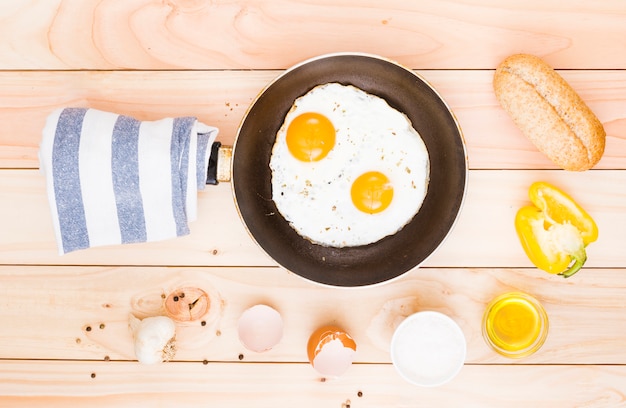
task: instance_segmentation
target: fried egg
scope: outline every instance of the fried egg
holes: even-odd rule
[[[339,247],[366,245],[377,241],[402,229],[418,212],[426,195],[430,172],[428,152],[422,139],[406,115],[393,108],[383,99],[350,85],[328,83],[316,87],[295,100],[276,136],[270,160],[272,176],[272,198],[279,212],[297,233],[315,243],[326,246]]]

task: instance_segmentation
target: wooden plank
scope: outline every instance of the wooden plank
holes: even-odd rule
[[[97,0],[51,0],[35,2],[4,2],[0,7],[0,18],[3,22],[4,39],[0,45],[0,68],[22,70],[39,69],[280,69],[313,55],[347,50],[381,53],[414,68],[492,68],[508,54],[522,51],[540,54],[557,67],[574,68],[626,68],[622,39],[626,33],[623,18],[624,7],[620,0],[589,1],[579,0],[564,3],[558,0],[510,1],[504,4],[487,0],[468,2],[459,1],[433,2],[394,1],[390,3],[354,0],[314,3],[298,0],[259,3],[254,1],[218,2],[195,0],[104,2]]]
[[[4,125],[0,132],[0,167],[19,168],[37,168],[39,164],[37,154],[46,117],[58,107],[89,107],[129,115],[141,120],[154,120],[171,116],[194,116],[203,122],[220,128],[219,140],[232,145],[240,121],[249,105],[259,92],[278,72],[171,72],[80,72],[64,72],[36,71],[32,72],[0,72],[0,87],[3,91],[0,97],[0,119]]]
[[[332,406],[346,408],[394,406],[399,407],[432,406],[443,407],[458,407],[461,400],[466,407],[581,407],[596,407],[619,406],[623,403],[622,390],[626,375],[626,366],[502,366],[466,365],[455,379],[441,387],[423,388],[411,385],[400,378],[391,365],[354,365],[342,378],[322,381],[307,364],[276,365],[272,364],[208,363],[184,363],[147,367],[132,363],[3,361],[0,367],[0,403],[4,406],[51,407],[70,407],[205,406],[249,407],[253,400],[255,407],[297,406],[306,407]]]
[[[407,316],[420,310],[436,310],[451,316],[461,326],[468,343],[467,364],[485,363],[506,364],[511,362],[488,348],[481,335],[482,315],[487,303],[499,294],[511,291],[522,291],[535,296],[541,301],[549,317],[550,327],[547,341],[537,353],[515,363],[526,364],[626,364],[626,317],[623,312],[626,307],[626,274],[624,269],[586,269],[570,281],[532,269],[454,269],[426,268],[415,270],[400,279],[378,286],[355,289],[340,289],[316,286],[278,268],[71,267],[3,266],[0,270],[0,323],[3,327],[0,359],[49,359],[109,361],[135,360],[128,320],[130,312],[140,317],[166,314],[163,297],[187,287],[200,288],[208,294],[211,301],[209,311],[198,320],[178,323],[176,361],[271,362],[306,362],[306,344],[311,333],[324,324],[336,324],[348,331],[357,341],[357,363],[390,363],[389,345],[395,327]],[[257,303],[269,304],[281,313],[284,323],[284,339],[273,349],[264,353],[249,352],[239,343],[236,323],[245,309]]]
[[[153,120],[169,116],[193,116],[220,129],[219,140],[226,144],[232,144],[236,137],[238,127],[248,107],[260,91],[282,71],[159,71],[155,72],[133,71],[90,71],[64,72],[36,71],[32,72],[0,72],[0,121],[4,124],[0,130],[0,168],[38,168],[37,151],[46,117],[56,108],[68,106],[90,107],[130,115],[142,120]],[[417,71],[420,75],[432,84],[455,114],[465,136],[470,167],[476,169],[545,169],[556,167],[522,135],[496,101],[492,88],[493,71],[453,71]],[[603,169],[623,169],[626,165],[626,114],[623,108],[626,91],[626,71],[561,71],[563,75],[581,95],[602,121],[608,134],[605,155],[596,168]]]
[[[0,122],[0,337],[0,406],[52,407],[256,406],[435,407],[592,407],[623,406],[626,377],[626,254],[623,250],[626,167],[626,69],[624,7],[622,0],[572,1],[543,0],[414,2],[407,0],[274,1],[142,0],[122,2],[95,0],[52,0],[0,3]],[[221,129],[219,140],[232,145],[243,114],[261,89],[289,66],[311,56],[345,50],[378,53],[412,68],[433,84],[455,113],[466,137],[470,169],[466,202],[456,226],[442,247],[420,268],[384,285],[354,289],[322,288],[280,268],[258,248],[239,219],[228,182],[200,194],[200,217],[187,237],[156,243],[91,249],[64,256],[57,256],[42,175],[38,173],[37,151],[44,120],[51,111],[61,106],[83,106],[118,112],[146,120],[189,114]],[[588,173],[561,173],[522,136],[496,102],[491,85],[494,67],[507,55],[517,52],[540,54],[568,80],[601,119],[608,133],[606,154],[596,168]],[[598,222],[601,238],[590,246],[588,266],[568,281],[533,268],[518,244],[513,225],[515,210],[527,202],[527,185],[542,178],[569,191]],[[404,317],[418,310],[438,310],[458,321],[468,341],[467,361],[458,378],[441,388],[423,389],[404,382],[390,364],[389,343],[394,329]],[[545,307],[551,323],[547,342],[535,355],[519,361],[506,360],[489,349],[481,337],[481,319],[486,303],[500,293],[516,289],[535,295]],[[148,367],[135,362],[127,315],[149,316],[164,313],[163,295],[197,286],[208,292],[212,304],[206,316],[177,325],[178,353],[174,362]],[[326,322],[341,325],[353,335],[358,343],[357,362],[340,379],[323,379],[307,364],[304,349],[309,333]],[[253,303],[269,303],[280,311],[286,324],[282,343],[266,353],[248,352],[237,339],[237,318]]]
[[[0,264],[146,265],[249,266],[273,266],[277,265],[256,245],[247,232],[236,210],[230,184],[225,182],[199,193],[199,219],[191,224],[191,235],[161,242],[93,248],[58,256],[45,190],[44,178],[37,170],[0,170],[0,225],[4,226],[0,239]],[[626,206],[626,192],[621,188],[626,182],[626,172],[603,170],[575,173],[560,171],[507,171],[471,170],[469,176],[466,198],[458,220],[451,233],[436,252],[423,265],[434,267],[532,267],[518,241],[513,222],[517,209],[528,203],[527,190],[531,183],[538,180],[551,182],[569,193],[595,218],[600,230],[600,238],[588,247],[588,267],[623,267],[626,263],[626,254],[621,246],[626,223],[621,210]]]

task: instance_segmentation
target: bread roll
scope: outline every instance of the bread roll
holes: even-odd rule
[[[582,171],[592,168],[600,159],[604,151],[606,134],[602,124],[580,97],[562,77],[538,57],[525,54],[517,54],[507,58],[498,66],[494,78],[494,90],[497,98],[502,106],[510,115],[523,134],[529,138],[537,148],[562,169],[574,171]]]

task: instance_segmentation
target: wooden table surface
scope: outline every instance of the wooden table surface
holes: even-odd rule
[[[255,1],[203,0],[15,0],[0,3],[0,367],[0,407],[155,407],[159,406],[282,407],[294,405],[309,407],[610,407],[626,405],[626,3],[621,0],[418,1],[412,0]],[[394,281],[371,287],[348,289],[320,287],[278,267],[249,237],[235,209],[230,182],[206,190],[199,195],[199,217],[186,237],[155,243],[96,248],[58,256],[37,152],[45,117],[56,108],[67,106],[93,107],[146,119],[189,115],[220,128],[218,140],[231,145],[245,111],[260,91],[283,70],[307,58],[336,51],[368,52],[388,57],[422,74],[439,92],[457,116],[465,136],[470,168],[466,199],[453,233],[426,263]],[[523,137],[496,101],[491,85],[495,66],[507,56],[521,51],[541,56],[567,79],[602,121],[608,134],[605,155],[594,169],[580,174],[558,170]],[[513,224],[514,212],[527,201],[527,187],[535,180],[547,180],[571,194],[597,221],[601,237],[588,247],[589,260],[583,270],[568,280],[539,271],[530,264],[517,240]],[[468,343],[466,363],[457,378],[439,388],[420,388],[403,381],[390,362],[389,344],[394,328],[406,316],[418,310],[441,310],[460,324]],[[482,340],[480,322],[485,305],[495,296],[514,289],[536,296],[548,312],[551,327],[545,345],[534,355],[516,362],[496,355]],[[144,316],[163,314],[163,296],[185,286],[200,287],[211,296],[211,308],[203,326],[197,321],[179,325],[179,351],[174,362],[149,367],[136,362],[127,323],[129,312]],[[305,348],[309,334],[321,324],[338,324],[352,334],[358,345],[356,362],[343,377],[324,380],[308,365]],[[243,310],[257,303],[272,304],[283,316],[285,327],[282,343],[267,353],[248,352],[238,341],[236,323]]]

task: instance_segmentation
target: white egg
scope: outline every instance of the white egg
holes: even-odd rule
[[[426,194],[429,177],[429,156],[423,141],[406,116],[388,105],[384,99],[367,93],[353,86],[330,83],[316,87],[295,101],[276,137],[270,161],[272,176],[272,197],[280,213],[301,236],[321,245],[337,247],[366,245],[377,241],[398,231],[412,219],[419,210]],[[305,113],[319,113],[331,121],[335,131],[335,144],[326,156],[317,161],[302,161],[293,156],[287,144],[287,130],[294,119]],[[369,172],[377,172],[385,175],[393,189],[393,196],[387,208],[377,213],[364,212],[356,207],[351,194],[353,184],[358,177]]]
[[[253,306],[245,311],[238,320],[238,336],[243,345],[248,349],[255,352],[262,352],[270,350],[280,342],[283,334],[283,323],[282,318],[278,311],[269,306],[260,304]]]

